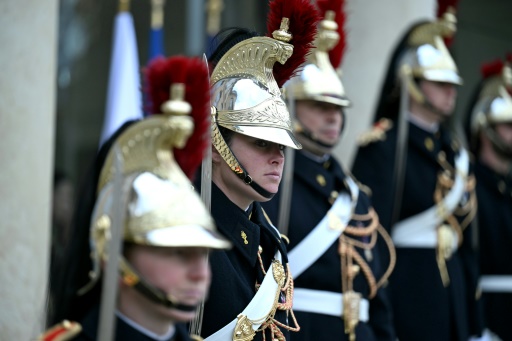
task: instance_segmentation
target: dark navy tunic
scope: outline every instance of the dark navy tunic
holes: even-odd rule
[[[261,284],[264,277],[257,256],[259,246],[263,248],[262,257],[265,272],[269,267],[278,249],[283,256],[283,265],[287,263],[286,250],[284,243],[278,233],[268,222],[260,204],[256,202],[252,204],[248,212],[242,210],[227,198],[224,193],[212,182],[212,214],[219,232],[233,243],[233,249],[226,251],[215,251],[210,255],[209,260],[212,271],[212,281],[208,298],[204,308],[203,324],[201,336],[205,338],[227,325],[241,313],[249,303],[256,293],[256,283]],[[278,310],[275,315],[276,320],[288,325],[287,311]],[[253,340],[263,340],[262,332],[258,332]],[[289,332],[283,328],[279,328],[288,340]],[[267,340],[271,340],[269,328],[265,330]],[[282,293],[279,301],[284,302],[285,297]]]
[[[340,165],[334,158],[330,157],[324,162],[318,162],[307,156],[302,152],[296,152],[295,161],[291,208],[288,235],[290,242],[289,249],[292,249],[313,230],[326,214],[332,205],[331,192],[349,191],[344,182],[345,175]],[[295,279],[295,287],[342,293],[341,280],[342,276],[340,255],[338,251],[338,239],[316,262]],[[302,330],[298,333],[292,333],[292,340],[348,340],[348,336],[344,330],[343,318],[322,314],[294,311]],[[391,319],[391,309],[385,291],[381,288],[378,292],[376,297],[370,300],[370,318],[369,323],[359,321],[356,331],[356,340],[395,340]],[[363,274],[361,272],[354,278],[353,290],[360,293],[368,300],[369,286]],[[385,270],[379,262],[380,254],[374,248],[372,252],[372,260],[368,262],[374,275],[379,279]],[[277,221],[280,198],[279,194],[269,202],[262,204],[273,221]],[[363,191],[359,191],[359,195],[355,213],[360,214],[367,214],[370,206],[369,198]],[[357,238],[364,242],[369,242],[368,238]],[[349,225],[355,225],[355,221],[350,221]]]
[[[489,275],[505,275],[512,276],[512,177],[498,174],[482,163],[476,162],[475,173],[477,180],[477,192],[479,207],[478,215],[479,237],[481,256],[481,268],[482,276]],[[484,293],[482,299],[484,304],[486,323],[488,328],[504,340],[512,340],[512,326],[511,322],[512,312],[512,293]]]
[[[481,314],[477,300],[476,287],[478,276],[478,261],[471,239],[471,226],[464,230],[463,245],[445,262],[450,281],[449,287],[444,287],[437,262],[435,248],[419,248],[397,247],[397,263],[389,282],[390,296],[393,306],[394,319],[397,336],[400,340],[431,341],[467,341],[470,335],[478,335],[482,328]],[[413,216],[434,206],[434,193],[439,173],[444,170],[437,159],[440,152],[444,152],[449,163],[453,166],[456,152],[460,148],[448,130],[441,127],[439,131],[433,134],[421,129],[410,123],[405,171],[404,187],[398,221]],[[381,219],[382,225],[390,231],[395,195],[395,185],[392,181],[393,177],[397,136],[396,124],[388,131],[385,139],[360,147],[353,168],[354,175],[373,190],[372,202]],[[465,195],[463,201],[469,196]]]
[[[81,322],[82,328],[82,332],[75,338],[72,339],[75,341],[93,341],[97,340],[97,332],[99,325],[99,306],[96,306],[87,314]],[[118,317],[117,316],[116,321],[115,341],[153,341],[160,340],[151,337],[134,328]],[[191,341],[186,326],[183,324],[175,324],[175,331],[174,335],[165,341]]]

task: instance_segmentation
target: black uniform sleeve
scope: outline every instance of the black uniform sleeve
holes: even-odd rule
[[[393,182],[394,154],[392,148],[392,144],[375,143],[362,147],[360,147],[355,159],[352,171],[357,180],[371,189],[372,193],[371,199],[373,206],[378,214],[381,225],[389,231],[391,223],[394,197],[393,193],[394,189]]]

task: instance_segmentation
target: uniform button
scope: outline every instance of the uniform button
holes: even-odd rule
[[[326,185],[326,181],[324,176],[320,174],[319,173],[316,177],[316,180],[320,186],[324,187]]]
[[[339,194],[337,191],[332,191],[330,194],[330,196],[328,200],[331,205],[333,205]]]
[[[443,162],[446,161],[446,155],[444,151],[441,151],[439,152],[437,157],[438,157],[439,162]]]
[[[424,144],[425,146],[428,151],[433,151],[434,147],[434,143],[432,139],[433,138],[428,137],[426,139],[425,137]]]
[[[506,185],[504,181],[502,179],[498,184],[498,188],[500,192],[500,193],[504,194],[506,189]]]

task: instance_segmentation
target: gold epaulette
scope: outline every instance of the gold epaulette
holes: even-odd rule
[[[386,132],[393,127],[393,123],[390,119],[382,118],[374,124],[371,130],[362,133],[358,138],[358,146],[365,146],[371,143],[379,141],[384,141],[386,138]]]
[[[76,322],[72,322],[67,320],[65,320],[60,323],[52,327],[39,336],[37,340],[40,341],[66,341],[71,340],[81,332],[82,328],[80,324]]]
[[[205,339],[200,336],[195,334],[191,334],[189,335],[191,339],[191,340],[196,341],[202,341]]]

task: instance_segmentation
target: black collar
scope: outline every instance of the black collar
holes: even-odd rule
[[[451,132],[442,125],[440,125],[438,131],[434,133],[424,130],[412,123],[409,123],[409,137],[410,145],[420,153],[428,157],[437,163],[438,154],[442,151],[446,154],[447,159],[452,164],[454,155],[459,152],[460,144]]]
[[[258,248],[260,242],[260,227],[252,221],[258,221],[253,213],[250,221],[247,213],[236,205],[212,182],[212,216],[214,217],[218,230],[229,240],[233,243],[234,248],[238,250],[249,262],[252,266],[256,265]],[[257,213],[255,209],[258,203],[252,205],[252,212]]]
[[[310,158],[302,152],[297,152],[295,156],[295,164],[294,171],[296,175],[311,187],[320,192],[327,198],[330,196],[332,191],[336,191],[340,192],[344,190],[349,191],[345,183],[345,173],[339,163],[331,156],[326,161],[318,162]],[[318,177],[320,177],[322,181],[319,181]],[[325,181],[325,184],[320,182]]]

